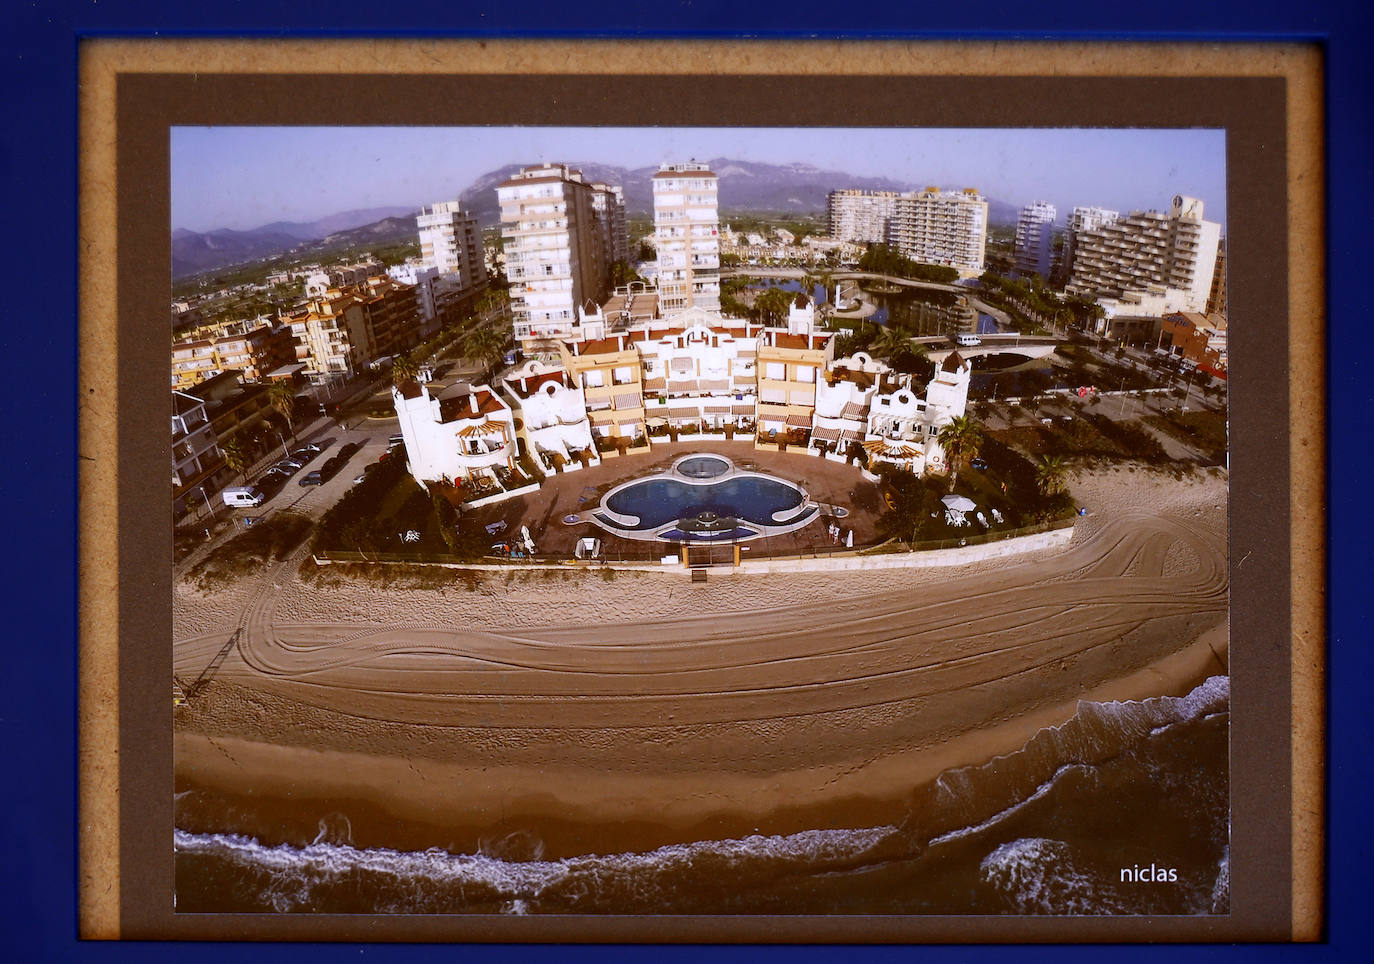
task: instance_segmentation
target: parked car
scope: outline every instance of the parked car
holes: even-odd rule
[[[981,339],[978,335],[970,333],[961,333],[956,336],[956,341],[959,346],[968,347],[977,346],[981,344]]]
[[[276,463],[274,467],[293,474],[304,466],[304,462],[295,458],[285,458]]]
[[[389,441],[389,447],[393,447],[404,444],[404,436],[399,434],[390,436]]]
[[[970,464],[973,469],[980,470],[986,470],[988,466],[987,462],[983,459],[979,457],[975,457],[970,460]]]
[[[361,443],[357,442],[349,442],[342,446],[336,456],[345,459],[350,457],[362,447]]]
[[[259,485],[274,486],[285,481],[291,474],[286,471],[275,467],[270,469],[261,476],[258,481]]]
[[[317,455],[323,450],[322,446],[315,443],[306,443],[298,448],[292,455],[300,455],[305,454],[311,456]]]
[[[321,485],[325,480],[321,471],[317,470],[309,473],[303,477],[298,481],[298,485],[302,487]]]

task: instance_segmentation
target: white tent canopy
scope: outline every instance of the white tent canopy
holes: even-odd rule
[[[962,512],[970,511],[976,508],[976,504],[971,500],[964,496],[953,494],[944,496],[941,500],[947,508]]]

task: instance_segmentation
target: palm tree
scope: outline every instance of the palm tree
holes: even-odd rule
[[[220,444],[219,448],[225,464],[236,474],[246,479],[246,470],[249,464],[247,452],[238,436],[232,436]]]
[[[294,387],[287,381],[275,381],[268,391],[268,397],[271,405],[286,421],[288,429],[291,433],[294,442],[296,438],[294,431],[295,396]]]
[[[792,293],[778,287],[770,287],[756,298],[754,305],[755,310],[759,313],[760,319],[765,325],[776,326],[785,323],[792,300]]]
[[[983,441],[983,428],[969,416],[956,416],[939,431],[938,440],[947,453],[951,474],[949,489],[953,490],[961,462],[976,455]]]
[[[393,363],[392,370],[393,384],[400,386],[417,379],[419,371],[418,365],[408,353],[396,357]]]
[[[1062,457],[1055,455],[1043,455],[1035,468],[1037,486],[1042,495],[1047,497],[1059,494],[1067,490],[1066,480],[1067,468]]]
[[[489,365],[493,364],[501,357],[504,352],[506,340],[505,333],[491,327],[484,327],[475,331],[468,340],[467,353],[471,356]]]
[[[889,326],[885,326],[878,331],[872,345],[873,352],[878,355],[890,361],[903,350],[910,350],[910,337],[899,329]]]

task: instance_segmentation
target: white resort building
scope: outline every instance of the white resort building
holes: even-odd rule
[[[938,439],[940,431],[956,417],[964,415],[972,365],[955,351],[937,364],[923,399],[911,389],[909,380],[890,391],[879,391],[873,398],[864,445],[869,454],[870,464],[885,463],[922,475],[929,471],[941,474],[947,469],[944,450]]]
[[[581,312],[572,337],[558,341],[558,361],[530,359],[499,377],[496,389],[459,383],[446,388],[411,383],[393,391],[412,473],[419,482],[485,478],[503,486],[528,484],[518,465],[526,456],[525,472],[569,471],[621,452],[649,451],[656,442],[740,438],[841,461],[865,454],[871,467],[884,462],[915,472],[944,471],[946,461],[936,436],[953,417],[964,414],[971,367],[956,351],[936,366],[922,398],[912,387],[912,376],[891,372],[885,363],[864,353],[834,360],[833,333],[816,329],[815,306],[801,293],[790,306],[786,326],[772,327],[697,307],[649,317],[629,310],[637,299],[622,290],[609,302],[621,307]]]
[[[584,392],[561,366],[530,359],[504,376],[503,388],[517,415],[516,427],[519,453],[536,458],[548,472],[565,466],[578,467],[584,457],[589,465],[598,461],[590,426]]]
[[[434,382],[423,385],[411,382],[393,389],[393,397],[411,473],[422,484],[429,481],[488,480],[494,486],[498,484],[499,470],[515,471],[517,459],[515,419],[511,407],[490,386],[473,386],[461,381],[447,386]]]

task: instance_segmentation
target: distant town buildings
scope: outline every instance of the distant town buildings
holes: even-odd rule
[[[853,189],[830,191],[827,197],[827,213],[829,236],[837,240],[851,242],[886,242],[890,223],[896,210],[898,193],[889,191],[869,191]]]
[[[616,216],[597,217],[593,195],[602,195],[602,203],[610,206],[609,191],[596,191],[584,180],[581,172],[562,164],[544,164],[523,168],[497,187],[515,337],[529,344],[568,336],[580,306],[601,301],[610,289],[611,266],[606,253],[614,250],[616,242],[608,240],[603,232],[614,229]]]
[[[933,186],[920,192],[904,193],[898,196],[889,228],[888,241],[903,256],[921,263],[952,266],[969,273],[983,270],[986,252],[988,204],[973,187],[959,191],[943,191]]]
[[[1048,280],[1053,258],[1053,228],[1057,215],[1056,206],[1045,201],[1034,201],[1021,210],[1016,227],[1014,253],[1014,268],[1022,276],[1034,274]]]
[[[1220,236],[1220,225],[1203,219],[1203,201],[1177,194],[1167,214],[1151,211],[1134,213],[1078,235],[1067,293],[1094,299],[1119,298],[1131,291],[1176,292],[1175,298],[1192,311],[1204,308],[1210,295]]]

